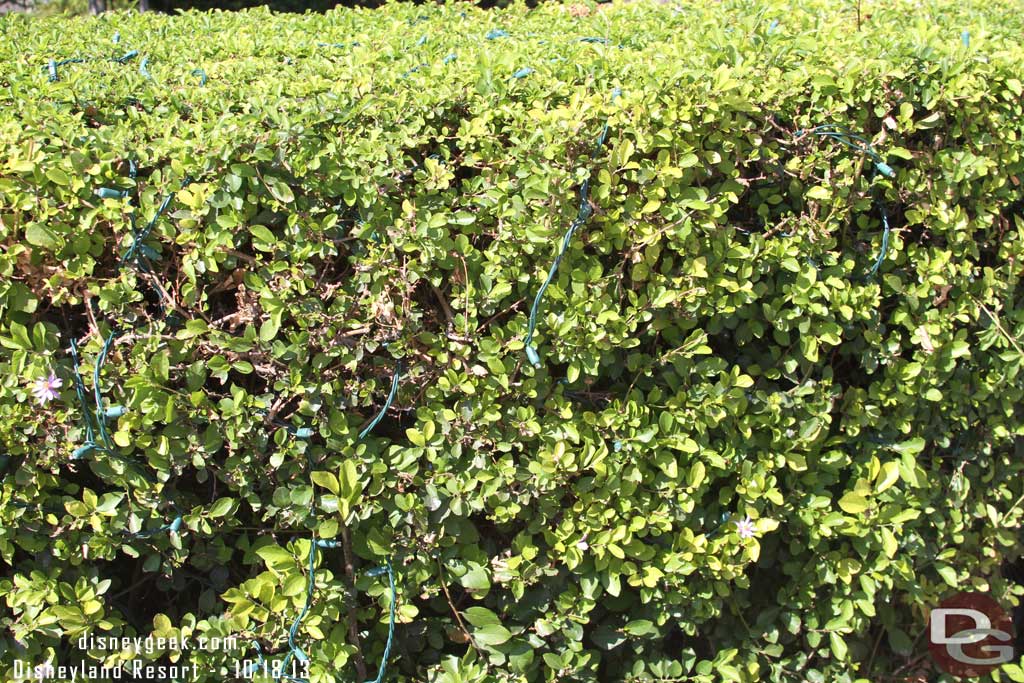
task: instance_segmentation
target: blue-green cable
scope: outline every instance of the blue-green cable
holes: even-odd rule
[[[545,291],[553,280],[575,232],[589,217],[591,210],[588,203],[585,208],[581,207],[577,216],[572,222],[563,239],[559,250],[545,280],[537,292],[530,312],[528,324],[528,331],[524,341],[527,356],[532,365],[539,368],[541,364],[539,354],[533,346],[532,341],[535,330],[537,313]]]
[[[895,178],[895,171],[888,165],[870,142],[861,136],[856,135],[841,127],[829,124],[820,126],[807,130],[798,130],[796,134],[798,138],[805,132],[824,137],[829,137],[854,150],[868,155],[874,163],[876,171],[889,178]],[[854,144],[854,140],[862,144]]]
[[[316,538],[314,533],[310,540],[310,548],[308,558],[308,576],[306,598],[302,609],[296,617],[289,630],[288,639],[289,650],[282,662],[281,669],[286,671],[293,658],[305,663],[309,659],[306,653],[294,642],[301,624],[311,608],[315,586],[317,548],[336,548],[340,544],[336,541]],[[395,604],[397,598],[394,584],[393,573],[389,561],[384,570],[371,570],[368,575],[375,576],[384,571],[388,573],[391,591],[391,607],[388,638],[376,682],[382,681],[393,639]],[[382,408],[369,424],[359,433],[358,440],[364,439],[383,418],[395,399],[400,381],[402,368],[401,361],[397,361],[389,393]],[[307,427],[292,431],[289,427],[289,431],[302,438],[306,437],[311,433]],[[296,678],[283,674],[280,677],[295,683],[308,683],[305,679]],[[254,641],[258,650],[258,642]]]
[[[100,380],[100,374],[113,342],[120,332],[114,328],[105,341],[97,360],[94,370],[94,385],[95,415],[103,447],[94,449],[105,453],[123,462],[137,470],[143,478],[153,484],[157,483],[155,479],[139,465],[133,461],[117,453],[106,429],[106,419],[119,417],[125,413],[123,406],[112,406],[104,409]],[[131,534],[132,536],[142,538],[166,531],[177,532],[183,523],[182,515],[176,503],[171,501],[176,516],[171,522],[157,529]],[[80,374],[76,379],[76,386],[79,382]]]
[[[316,550],[318,542],[314,535],[310,541],[310,548],[308,558],[308,574],[309,578],[307,586],[306,599],[303,608],[294,621],[289,631],[288,638],[289,651],[282,663],[282,669],[286,670],[293,656],[300,661],[304,662],[308,661],[308,656],[295,644],[294,639],[303,620],[311,607],[315,585],[315,572]]]
[[[53,59],[49,59],[46,67],[44,67],[48,72],[48,81],[55,82],[59,81],[59,77],[58,68],[65,65],[75,63],[85,63],[88,61],[96,61],[97,58],[71,58],[58,61]],[[135,58],[139,54],[137,50],[132,50],[119,57],[112,57],[108,60],[122,65]]]
[[[888,250],[890,233],[890,227],[886,210],[883,203],[878,202],[883,224],[882,242],[879,254],[869,272],[869,277],[874,277],[878,272],[884,260]]]
[[[84,382],[80,372],[80,362],[78,357],[76,340],[72,337],[70,351],[72,356],[75,388],[83,416],[83,422],[86,435],[85,443],[73,453],[72,458],[77,459],[91,451],[95,446],[95,439],[92,414],[88,404]]]
[[[73,452],[72,459],[78,459],[92,452],[105,453],[137,469],[148,482],[156,483],[141,466],[117,453],[107,430],[106,422],[108,418],[117,418],[124,414],[123,406],[104,408],[100,383],[100,375],[112,345],[119,332],[114,327],[103,344],[94,369],[94,390],[95,410],[89,409],[85,386],[81,373],[76,341],[72,339],[71,344],[75,389],[83,415],[85,442]],[[142,243],[168,206],[173,196],[169,194],[164,200],[154,217],[140,234],[136,231],[134,211],[131,215],[133,242],[126,255],[119,261],[119,269],[123,267],[126,261],[133,257],[140,268],[145,268],[140,253],[143,249]],[[71,58],[59,61],[50,58],[46,66],[50,83],[59,81],[59,67],[73,63],[82,63],[96,59]],[[130,534],[136,537],[147,537],[163,531],[178,532],[183,522],[181,512],[172,500],[176,515],[171,522],[156,530]],[[100,187],[95,193],[101,198],[122,199],[128,197],[129,192]],[[138,50],[131,50],[119,57],[110,57],[109,61],[124,65],[139,55]],[[145,77],[151,78],[146,67],[149,58],[143,58],[138,69]],[[137,166],[134,160],[129,160],[130,177],[134,180],[137,172]],[[192,74],[201,76],[201,86],[206,84],[206,73],[197,68]],[[115,33],[113,43],[120,43],[120,34]],[[102,445],[96,443],[97,431]],[[192,181],[187,178],[183,186]]]
[[[537,316],[544,293],[553,280],[569,246],[575,231],[587,221],[593,212],[589,199],[589,177],[582,183],[579,193],[580,203],[577,215],[570,225],[562,240],[557,254],[545,280],[536,294],[529,316],[527,333],[524,339],[525,351],[530,363],[535,367],[540,367],[541,363],[539,354],[532,343],[537,321]],[[605,141],[608,131],[608,124],[606,120],[591,155],[591,160],[595,159]],[[616,87],[611,94],[613,103],[622,92]]]
[[[863,137],[852,133],[848,130],[839,126],[829,124],[815,127],[806,131],[802,130],[795,131],[798,138],[805,132],[832,139],[854,150],[865,154],[871,158],[874,164],[874,172],[879,173],[888,178],[895,178],[896,174],[893,168],[887,164],[869,141]],[[883,226],[882,242],[879,253],[868,273],[867,277],[872,278],[876,276],[887,254],[891,230],[884,202],[876,198],[875,203],[878,207],[882,218]],[[856,145],[853,141],[860,143]]]
[[[366,427],[360,432],[358,437],[360,440],[366,437],[383,418],[395,399],[397,392],[401,375],[402,369],[401,361],[397,361],[389,394],[382,408]]]
[[[153,216],[144,228],[140,231],[136,229],[135,216],[134,210],[130,215],[133,242],[119,261],[119,267],[123,267],[127,263],[132,260],[141,268],[145,268],[141,262],[143,244],[156,225],[159,219],[167,209],[174,197],[175,192],[169,192],[164,198]],[[183,179],[181,186],[182,190],[194,181],[190,176]]]
[[[116,58],[112,58],[112,60],[122,65],[135,58],[139,54],[137,50],[131,50],[123,55],[122,57]]]
[[[81,375],[76,340],[71,340],[71,354],[73,362],[74,382],[77,395],[83,415],[83,422],[86,434],[85,443],[73,452],[72,459],[78,459],[94,451],[106,454],[135,468],[143,478],[152,483],[156,483],[144,469],[133,461],[118,454],[109,444],[105,437],[105,446],[96,444],[93,424],[94,414],[101,433],[105,435],[105,418],[123,415],[123,410],[118,406],[103,410],[101,392],[99,388],[99,373],[109,351],[109,347],[117,333],[113,330],[106,341],[99,357],[94,375],[96,410],[89,408],[84,381]],[[164,531],[178,532],[183,522],[182,516],[176,504],[171,501],[177,515],[173,521],[159,529],[131,534],[136,537],[148,537]]]
[[[77,459],[93,451],[105,453],[136,469],[144,479],[153,484],[157,483],[140,465],[116,452],[106,426],[107,419],[116,419],[125,413],[123,406],[112,406],[105,408],[103,404],[101,384],[101,372],[114,341],[121,332],[113,327],[102,346],[94,368],[93,385],[95,408],[90,411],[85,398],[84,382],[81,376],[76,344],[73,339],[71,349],[74,366],[76,392],[82,407],[87,441],[72,454],[72,459]],[[153,272],[145,265],[142,254],[143,242],[173,199],[173,193],[169,193],[164,199],[156,213],[142,232],[137,231],[134,210],[129,216],[132,228],[133,242],[126,254],[119,260],[118,269],[122,268],[132,258],[140,268]],[[176,514],[172,521],[154,530],[129,534],[137,538],[148,537],[165,531],[178,532],[183,523],[182,513],[175,502],[170,501]],[[129,193],[108,188],[101,188],[95,193],[103,198],[124,198]],[[137,163],[129,159],[129,175],[134,180],[137,174]],[[139,53],[132,51],[115,60],[122,63],[135,57]],[[96,432],[99,434],[102,445],[96,444]],[[183,187],[191,182],[191,177],[183,180]],[[96,431],[92,430],[95,419]]]
[[[114,340],[119,334],[118,330],[112,329],[102,347],[94,368],[94,385],[95,411],[99,434],[105,448],[112,451],[114,447],[106,428],[106,417],[118,417],[123,414],[123,408],[119,406],[112,406],[109,410],[104,408],[100,383],[100,374]]]
[[[377,676],[372,683],[382,683],[386,671],[386,667],[393,641],[397,597],[393,572],[389,558],[384,566],[373,569],[366,573],[369,576],[378,576],[386,571],[388,577],[390,594],[389,625],[388,634],[385,646]]]

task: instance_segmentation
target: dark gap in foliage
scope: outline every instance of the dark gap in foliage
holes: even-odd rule
[[[1002,562],[1001,573],[1003,578],[1018,586],[1024,587],[1024,555],[1012,559],[1008,558]],[[1012,618],[1016,637],[1014,642],[1015,650],[1018,655],[1024,651],[1024,601],[1012,608]]]
[[[240,309],[239,292],[238,290],[240,283],[237,271],[228,273],[222,280],[206,290],[206,311],[209,318],[216,321],[239,315]]]
[[[165,319],[169,312],[168,303],[158,287],[166,287],[161,279],[161,275],[150,270],[137,273],[138,284],[137,289],[143,296],[140,312],[145,319],[151,321]],[[144,261],[145,267],[149,269],[149,264]]]
[[[836,348],[836,352],[829,363],[833,370],[833,383],[845,390],[856,388],[866,390],[870,387],[872,379],[868,372],[857,362],[864,352],[844,352],[844,346],[848,345],[851,349],[855,346],[856,340],[848,340]],[[836,411],[841,407],[837,402]]]
[[[445,280],[435,292],[432,283],[425,279],[420,279],[415,284],[410,299],[424,315],[420,323],[422,327],[435,332],[443,336],[446,330],[450,329],[452,322],[447,318],[448,314],[455,315],[448,300],[450,298],[445,290]]]
[[[734,203],[730,202],[723,220],[725,225],[733,227],[741,233],[747,233],[760,232],[766,227],[764,219],[758,214],[758,210],[762,203],[760,193],[747,191],[740,197],[740,201]]]
[[[745,367],[747,364],[740,362],[745,354],[736,343],[734,339],[734,331],[725,326],[725,320],[720,320],[721,325],[720,329],[717,333],[713,332],[708,332],[706,344],[711,347],[713,357],[721,359],[730,367],[734,366]]]
[[[58,306],[46,306],[36,313],[40,322],[53,323],[61,332],[62,338],[69,339],[84,340],[90,329],[90,323],[85,309],[88,303],[81,302],[76,304],[63,303]],[[66,357],[69,363],[71,358],[69,348],[64,348],[61,355]],[[78,354],[81,360],[81,348]]]

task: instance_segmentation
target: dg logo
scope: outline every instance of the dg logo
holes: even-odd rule
[[[980,677],[1014,659],[1013,636],[1013,625],[1009,614],[986,594],[974,592],[957,594],[943,601],[929,614],[928,638],[930,651],[937,664],[949,674],[963,678]]]

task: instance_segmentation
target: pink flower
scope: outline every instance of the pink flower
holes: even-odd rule
[[[746,539],[753,538],[756,534],[755,526],[749,516],[748,516],[743,520],[736,522],[737,532],[740,538]]]
[[[62,386],[62,380],[51,371],[49,377],[41,379],[35,381],[32,388],[32,392],[35,398],[41,406],[44,406],[50,401],[59,397],[57,390]]]

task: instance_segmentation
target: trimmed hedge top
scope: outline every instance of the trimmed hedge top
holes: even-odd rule
[[[1018,283],[1023,263],[1021,16],[1016,2],[842,4],[813,1],[803,7],[725,2],[551,6],[488,11],[457,4],[284,16],[263,11],[61,19],[0,17],[0,444],[0,557],[10,568],[0,583],[7,604],[0,665],[12,679],[16,664],[194,664],[185,681],[228,681],[255,658],[312,682],[377,679],[446,682],[508,680],[854,681],[922,668],[920,634],[929,608],[953,590],[985,590],[1008,606],[1021,592],[1001,571],[1020,556],[1024,315]],[[76,645],[79,636],[237,638],[237,647],[142,652]]]

